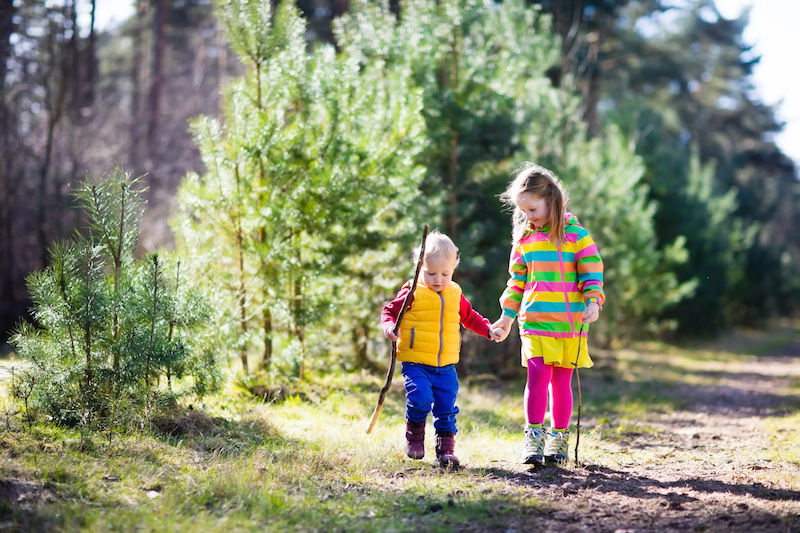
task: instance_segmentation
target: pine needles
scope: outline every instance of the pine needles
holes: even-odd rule
[[[143,426],[153,414],[187,396],[203,395],[218,390],[222,380],[212,337],[208,332],[211,321],[210,307],[201,292],[194,290],[184,262],[168,254],[151,254],[139,259],[134,258],[139,235],[139,222],[144,206],[140,182],[118,168],[112,176],[82,183],[75,193],[89,220],[88,236],[77,235],[70,241],[53,245],[49,251],[50,266],[28,275],[27,282],[32,302],[33,323],[20,323],[11,340],[19,355],[31,362],[18,378],[14,391],[26,391],[26,399],[34,412],[42,412],[58,423],[80,427]]]

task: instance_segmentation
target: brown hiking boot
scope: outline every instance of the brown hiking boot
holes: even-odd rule
[[[422,459],[425,454],[424,438],[425,436],[425,423],[424,421],[416,423],[406,420],[406,434],[407,446],[406,450],[407,456],[413,459]]]
[[[454,454],[455,442],[454,433],[450,432],[437,433],[436,442],[436,447],[435,449],[437,462],[443,467],[449,467],[447,466],[457,467],[460,465],[460,461]]]

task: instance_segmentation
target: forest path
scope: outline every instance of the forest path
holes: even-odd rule
[[[352,391],[332,393],[317,402],[296,400],[280,403],[230,402],[245,415],[220,418],[196,410],[184,417],[199,433],[184,432],[178,445],[174,440],[131,436],[108,442],[98,433],[90,450],[83,450],[80,435],[42,424],[31,429],[6,413],[4,439],[0,439],[0,458],[9,475],[0,481],[0,505],[13,514],[0,517],[0,529],[11,523],[26,532],[35,521],[48,531],[66,514],[76,517],[63,531],[92,517],[100,530],[132,530],[181,531],[231,531],[228,521],[243,524],[241,530],[273,530],[275,516],[248,510],[282,498],[294,505],[291,510],[317,522],[284,531],[327,531],[332,522],[318,508],[349,512],[335,529],[357,531],[412,531],[600,533],[800,533],[800,341],[797,327],[777,333],[738,333],[707,347],[679,347],[653,343],[616,351],[591,350],[596,367],[581,371],[582,411],[579,464],[533,468],[518,463],[521,381],[464,379],[462,422],[464,429],[456,448],[464,467],[451,475],[442,472],[428,455],[423,461],[407,460],[401,439],[402,389],[397,383],[375,435],[363,434],[374,399],[374,379],[366,374],[370,401],[364,404],[355,376]],[[209,503],[190,494],[215,494],[215,512],[204,515],[206,530],[191,522]],[[0,381],[7,378],[18,360],[0,360]],[[166,495],[151,502],[149,486]],[[576,435],[573,431],[569,455],[574,459]],[[342,428],[331,430],[330,420],[342,421]],[[250,480],[256,463],[259,474]]]
[[[529,487],[548,502],[540,517],[522,517],[517,531],[526,531],[535,523],[544,531],[571,532],[581,531],[626,533],[699,531],[708,532],[800,532],[800,445],[797,441],[797,414],[800,407],[800,339],[785,346],[761,356],[734,356],[731,361],[701,353],[691,360],[657,351],[619,352],[616,366],[630,370],[633,381],[637,369],[648,368],[652,381],[644,385],[676,407],[665,412],[648,412],[637,417],[635,425],[605,432],[602,441],[586,435],[588,450],[579,449],[581,466],[547,467],[530,470],[508,463],[496,472],[508,482]],[[590,370],[584,373],[583,409],[598,391]],[[585,418],[582,425],[603,432],[599,417]],[[574,433],[569,456],[574,458]],[[618,440],[607,438],[617,434]]]

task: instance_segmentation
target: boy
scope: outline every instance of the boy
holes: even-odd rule
[[[459,361],[460,345],[460,324],[490,340],[489,321],[473,309],[469,301],[462,295],[461,288],[451,280],[459,261],[458,249],[449,237],[434,230],[427,238],[424,258],[415,293],[411,296],[398,336],[393,333],[400,309],[412,283],[406,283],[393,301],[384,306],[380,320],[383,333],[390,341],[397,342],[397,360],[401,362],[406,394],[406,425],[407,455],[413,459],[422,459],[425,453],[424,444],[425,423],[428,413],[432,411],[436,433],[436,460],[442,466],[459,466],[459,460],[454,454],[456,427],[456,416],[459,410],[455,403],[459,385],[455,364]],[[419,248],[415,253],[414,262],[418,260]]]

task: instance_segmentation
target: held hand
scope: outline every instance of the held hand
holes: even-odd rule
[[[392,327],[386,327],[388,328],[384,330],[384,334],[387,339],[393,342],[395,342],[399,341],[400,337],[394,333],[394,325],[390,326]]]
[[[497,343],[501,342],[507,337],[507,333],[501,328],[495,328],[490,330],[490,337]]]
[[[582,322],[586,324],[594,322],[599,318],[599,306],[596,302],[592,302],[588,305],[583,317]]]
[[[507,338],[513,324],[513,319],[507,315],[503,315],[494,323],[490,327],[490,335],[497,343],[501,342]]]

